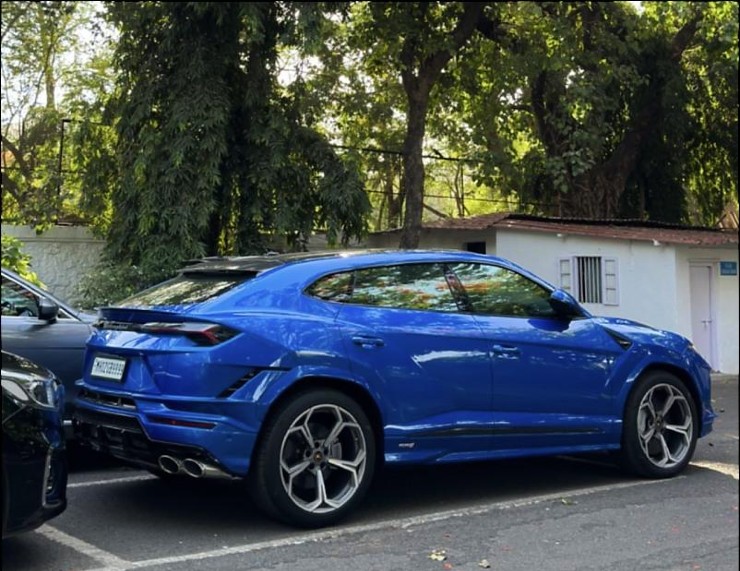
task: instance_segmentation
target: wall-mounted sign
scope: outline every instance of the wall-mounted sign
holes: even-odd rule
[[[737,276],[737,262],[733,261],[720,261],[720,276]]]

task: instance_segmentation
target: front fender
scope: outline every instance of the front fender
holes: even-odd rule
[[[631,371],[626,375],[626,379],[615,398],[619,416],[623,419],[628,398],[635,385],[636,381],[649,371],[662,370],[672,373],[684,381],[695,400],[699,415],[700,429],[699,435],[704,436],[711,432],[716,415],[711,406],[711,368],[702,357],[691,348],[687,348],[683,353],[667,348],[654,346],[650,348],[643,348],[631,364]]]

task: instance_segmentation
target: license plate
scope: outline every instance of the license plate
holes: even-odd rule
[[[122,380],[126,363],[125,359],[96,356],[92,364],[91,375],[97,377],[113,380],[120,381]]]

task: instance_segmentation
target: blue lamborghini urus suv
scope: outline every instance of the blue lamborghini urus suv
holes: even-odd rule
[[[357,507],[380,464],[435,463],[613,450],[626,468],[644,477],[671,477],[687,467],[698,439],[712,431],[709,367],[686,338],[627,320],[591,317],[572,297],[507,260],[459,251],[339,251],[335,252],[208,259],[182,269],[178,276],[101,311],[87,349],[74,422],[77,437],[96,449],[141,466],[164,478],[181,476],[244,479],[257,504],[273,517],[297,526],[316,527],[334,523]]]

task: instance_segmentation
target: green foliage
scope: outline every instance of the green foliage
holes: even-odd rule
[[[110,78],[107,42],[99,33],[91,33],[96,16],[94,3],[45,1],[39,2],[3,2],[2,35],[3,39],[2,130],[3,154],[2,191],[2,221],[32,226],[41,232],[60,219],[77,222],[94,220],[81,200],[84,191],[78,175],[83,167],[68,158],[74,154],[73,124],[83,116],[86,121],[99,121],[101,116],[94,113],[94,104],[88,103],[101,97]],[[93,192],[104,194],[106,190],[96,187]]]
[[[323,230],[337,243],[361,236],[370,227],[377,230],[402,226],[408,176],[423,168],[425,207],[455,216],[507,209],[544,214],[629,217],[713,225],[726,203],[737,202],[738,3],[725,2],[646,2],[639,13],[627,2],[592,3],[486,2],[474,33],[462,44],[455,44],[452,31],[471,3],[451,2],[254,3],[178,2],[106,3],[107,23],[118,35],[114,54],[109,30],[94,12],[94,2],[3,2],[2,37],[3,220],[44,229],[58,217],[90,224],[108,240],[107,256],[121,267],[114,274],[142,284],[169,272],[189,258],[205,255],[260,252],[274,239],[300,250],[313,230]],[[461,162],[426,159],[408,172],[403,163],[410,156],[409,121],[413,107],[423,111],[423,155],[459,158]],[[435,75],[429,61],[455,52]],[[82,29],[97,30],[87,47]],[[128,274],[130,267],[140,268],[144,277]]]
[[[296,31],[313,20],[299,18],[300,9],[276,3],[148,3],[111,3],[108,15],[121,34],[115,57],[119,71],[117,91],[107,111],[114,120],[117,135],[116,164],[101,156],[111,172],[105,178],[114,183],[107,249],[112,259],[150,271],[174,269],[187,259],[206,255],[255,252],[265,249],[271,237],[285,238],[298,249],[315,229],[325,230],[330,240],[346,240],[363,235],[368,204],[356,166],[338,156],[323,137],[305,121],[295,100],[279,92],[276,76],[277,49],[281,42],[294,42]]]
[[[2,267],[12,270],[25,279],[34,284],[40,287],[45,287],[36,274],[31,268],[31,256],[22,252],[22,242],[18,239],[8,235],[2,234]]]
[[[104,260],[82,278],[77,287],[76,296],[77,306],[83,309],[92,310],[113,304],[174,275],[163,271],[147,271],[141,267],[125,265],[108,260]]]

